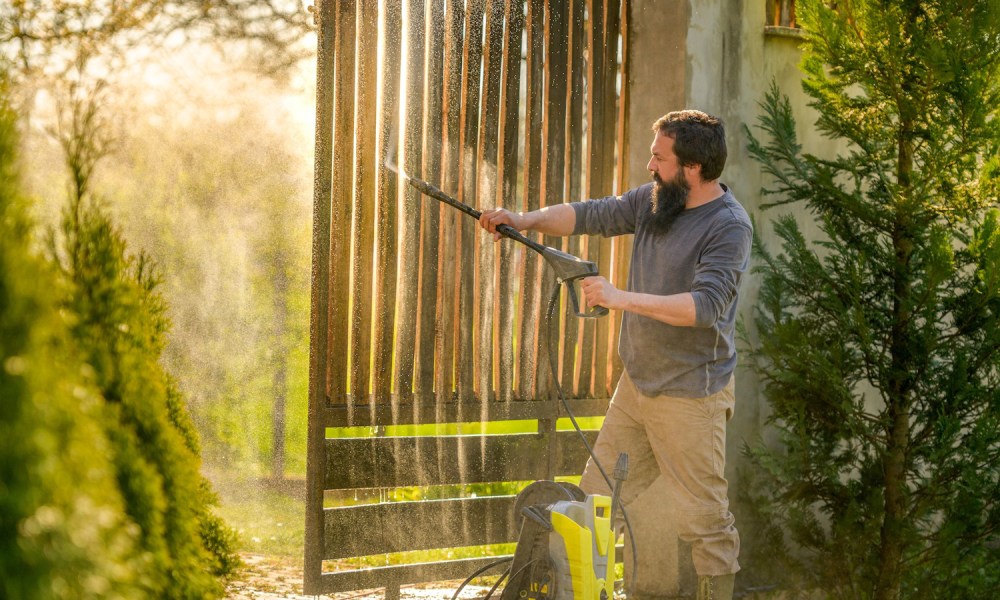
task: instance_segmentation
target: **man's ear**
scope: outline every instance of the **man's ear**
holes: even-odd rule
[[[699,182],[702,181],[701,173],[702,169],[702,165],[697,163],[690,163],[683,166],[686,179],[690,182],[695,181]]]

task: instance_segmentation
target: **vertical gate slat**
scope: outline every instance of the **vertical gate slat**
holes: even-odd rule
[[[543,0],[528,0],[527,33],[524,178],[524,193],[520,208],[526,212],[540,207],[540,200],[543,157],[542,153],[544,78],[543,50],[545,41]],[[526,251],[521,284],[521,325],[519,335],[517,393],[519,399],[531,399],[536,389],[537,360],[539,339],[538,328],[540,323],[539,260],[537,253]]]
[[[438,363],[435,384],[439,401],[451,399],[454,386],[458,316],[457,312],[458,302],[457,278],[458,270],[457,245],[459,241],[457,235],[458,219],[465,217],[449,207],[442,207],[439,255],[439,272],[441,277],[437,317],[436,351]],[[451,194],[458,189],[459,171],[462,59],[462,36],[464,16],[464,0],[449,0],[446,11],[447,27],[444,33],[445,79],[442,101],[443,138],[441,188]]]
[[[584,161],[586,181],[585,194],[587,198],[599,197],[603,187],[600,165],[604,156],[599,137],[599,124],[603,118],[603,112],[598,105],[603,81],[600,77],[600,70],[603,66],[603,0],[587,0],[587,13],[589,20],[586,25],[586,45],[588,53],[587,71],[584,76],[587,82],[586,97],[586,116],[588,125],[586,129],[586,155]],[[597,325],[593,319],[583,321],[579,347],[579,360],[577,372],[577,386],[579,393],[586,396],[592,393],[592,389]],[[584,241],[586,249],[584,255],[586,259],[600,266],[601,239],[594,237],[589,237]]]
[[[332,173],[331,225],[329,234],[330,254],[328,267],[330,274],[328,292],[329,299],[328,394],[333,404],[347,403],[348,358],[344,348],[348,344],[349,320],[349,299],[351,207],[353,195],[353,135],[356,19],[354,0],[346,0],[338,4],[335,50],[334,117],[334,131]]]
[[[499,111],[500,120],[498,138],[502,142],[497,161],[500,180],[496,205],[515,210],[514,199],[516,193],[518,174],[518,151],[521,56],[524,0],[506,0],[505,16],[506,26],[506,38],[503,44],[503,78]],[[523,248],[510,240],[499,245],[499,288],[497,292],[498,316],[497,354],[498,358],[497,395],[499,400],[508,402],[513,399],[514,363],[515,276],[514,271],[516,257],[522,255]]]
[[[336,4],[331,0],[322,0],[316,4],[318,22],[316,110],[312,253],[311,268],[309,370],[307,469],[308,486],[306,492],[304,567],[304,585],[310,592],[319,586],[324,551],[322,510],[323,498],[325,428],[320,416],[326,403],[329,338],[328,322],[331,234],[332,165],[335,88]]]
[[[484,4],[485,0],[468,0],[465,25],[466,37],[464,41],[462,120],[460,185],[463,201],[474,205],[477,192],[477,166],[479,161],[478,148],[480,89]],[[457,383],[459,399],[464,402],[473,399],[475,390],[473,331],[475,319],[475,268],[474,264],[476,232],[475,225],[470,219],[463,216],[460,220],[461,259],[459,263],[459,357],[457,361]]]
[[[399,257],[397,326],[394,374],[398,396],[403,400],[412,397],[414,372],[419,284],[420,219],[422,198],[419,192],[406,185],[400,209],[401,240]],[[406,0],[404,7],[404,28],[403,37],[406,41],[405,68],[406,83],[404,97],[403,157],[402,166],[406,173],[419,176],[421,161],[422,118],[423,114],[424,2],[420,0]]]
[[[567,147],[566,171],[568,180],[568,199],[574,201],[583,200],[583,139],[584,63],[585,27],[584,7],[586,0],[571,0],[569,29],[570,33],[569,81],[567,95],[569,106],[566,130],[570,136]],[[565,331],[562,338],[564,342],[561,381],[564,388],[576,396],[576,374],[579,361],[579,344],[581,324],[580,320],[572,314],[570,303],[565,300],[564,321]],[[567,237],[566,252],[579,257],[582,245],[579,236]]]
[[[499,187],[498,158],[499,146],[497,135],[499,120],[499,100],[503,59],[502,55],[504,0],[488,0],[486,14],[486,41],[483,53],[483,85],[480,121],[477,207],[481,210],[495,207]],[[490,399],[493,388],[493,341],[495,314],[496,245],[486,238],[479,246],[477,263],[478,286],[478,316],[476,350],[476,379],[478,391],[484,401]]]
[[[600,179],[602,188],[597,195],[606,196],[614,193],[615,153],[616,98],[615,79],[618,71],[617,58],[620,0],[604,0],[603,33],[599,42],[603,46],[602,57],[603,61],[595,75],[595,79],[601,79],[601,85],[594,89],[600,92],[595,103],[600,109],[601,115],[591,126],[599,132],[600,161],[597,166],[601,173]],[[596,325],[595,369],[593,394],[597,397],[607,397],[609,393],[610,358],[611,332],[610,319],[599,319]],[[600,252],[598,265],[599,273],[611,278],[612,248],[614,244],[620,244],[620,239],[602,238],[600,242]]]
[[[373,402],[384,403],[390,400],[392,389],[392,341],[393,337],[396,289],[397,252],[397,200],[399,180],[397,175],[383,166],[382,162],[391,152],[395,162],[399,160],[398,138],[390,141],[390,129],[396,124],[398,111],[400,44],[385,33],[401,30],[401,0],[386,0],[382,17],[382,38],[381,43],[382,65],[381,79],[382,93],[379,110],[379,122],[377,156],[378,161],[376,187],[377,206],[376,223],[376,253],[374,309],[375,331],[373,358]],[[388,148],[390,142],[396,143],[396,148]]]
[[[355,83],[355,140],[352,267],[351,364],[351,392],[355,401],[367,401],[369,392],[372,306],[371,299],[373,282],[372,265],[374,236],[375,176],[375,131],[377,71],[378,1],[374,0],[359,0],[357,17],[357,69]]]
[[[569,54],[567,43],[569,8],[568,0],[556,0],[549,2],[532,0],[532,6],[539,6],[537,12],[542,13],[542,6],[546,7],[546,18],[544,24],[544,43],[547,50],[543,74],[545,101],[540,129],[542,137],[539,161],[542,176],[540,206],[558,204],[566,200],[565,182],[567,123],[568,66]],[[541,398],[548,398],[552,392],[551,371],[548,354],[555,351],[558,356],[560,338],[556,335],[549,339],[549,331],[559,332],[558,324],[550,328],[544,318],[547,305],[556,284],[550,271],[542,269],[540,292],[537,302],[537,314],[541,315],[535,326],[537,339],[544,341],[545,347],[539,346],[536,352],[537,378],[535,385],[535,394]],[[544,244],[557,247],[561,245],[561,241],[553,236],[544,236]],[[556,309],[551,316],[558,321],[563,314]]]
[[[628,135],[629,109],[628,96],[629,54],[628,18],[629,10],[628,0],[622,0],[620,30],[622,45],[620,59],[621,63],[618,71],[621,83],[618,99],[617,139],[618,157],[616,173],[616,188],[620,194],[625,191],[629,184],[627,179],[628,167],[627,150],[629,142]],[[628,267],[631,257],[633,245],[633,235],[619,237],[616,259],[614,284],[621,289],[625,288],[627,281]],[[623,372],[623,365],[618,351],[612,351],[610,386],[614,386]],[[611,334],[612,349],[614,349],[621,329],[622,314],[619,313],[613,322],[614,328]]]
[[[416,388],[421,398],[429,398],[433,395],[435,362],[434,354],[437,336],[436,314],[438,309],[438,258],[440,239],[439,226],[443,209],[454,210],[430,198],[421,198],[422,229],[419,302],[418,347],[416,366]],[[443,26],[443,3],[439,0],[432,0],[428,6],[426,25],[425,93],[422,178],[436,185],[440,186],[441,158],[442,107],[443,37],[439,29]]]

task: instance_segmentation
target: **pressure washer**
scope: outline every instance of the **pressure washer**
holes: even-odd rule
[[[506,582],[500,600],[610,600],[614,594],[615,538],[615,518],[620,510],[629,532],[632,526],[620,501],[621,486],[627,478],[628,456],[624,452],[619,456],[614,473],[614,484],[604,470],[578,424],[566,399],[557,375],[556,361],[551,345],[548,355],[551,375],[563,407],[612,493],[612,497],[586,494],[579,487],[565,482],[537,481],[524,488],[515,499],[514,514],[522,519],[514,555],[489,564],[469,576],[457,589],[452,600],[456,600],[462,589],[475,578],[503,565],[510,565],[484,598],[489,599],[502,583]],[[607,307],[593,306],[586,312],[581,311],[575,286],[584,278],[599,274],[594,263],[533,241],[509,225],[501,224],[495,229],[503,236],[519,242],[541,255],[554,271],[558,282],[549,301],[546,316],[551,337],[554,321],[553,314],[562,285],[566,285],[574,313],[580,318],[598,318],[608,314]],[[391,156],[385,160],[385,166],[401,176],[413,188],[478,220],[482,212],[450,196],[431,184],[406,173],[393,164]],[[628,535],[632,542],[633,574],[636,560],[634,536]]]

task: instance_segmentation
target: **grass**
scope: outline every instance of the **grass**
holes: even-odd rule
[[[300,565],[303,560],[305,506],[304,501],[281,492],[250,483],[227,482],[215,485],[221,499],[216,511],[238,535],[238,551],[273,556],[296,561]]]

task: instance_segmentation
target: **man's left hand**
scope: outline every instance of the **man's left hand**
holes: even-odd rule
[[[584,295],[588,306],[602,306],[609,309],[615,309],[620,308],[620,303],[623,292],[610,283],[604,276],[594,276],[585,278],[581,280],[581,290]]]

